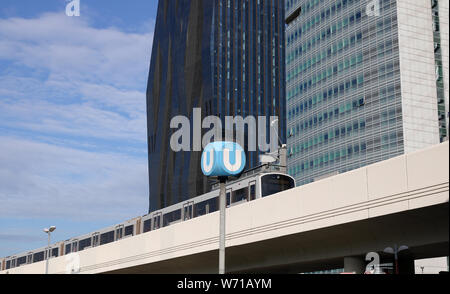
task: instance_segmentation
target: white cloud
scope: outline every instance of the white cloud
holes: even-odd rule
[[[146,114],[145,93],[151,50],[152,32],[139,34],[122,32],[116,28],[100,29],[92,27],[89,23],[81,18],[68,17],[61,13],[49,13],[33,19],[16,18],[0,19],[0,62],[8,62],[8,74],[0,75],[0,127],[14,128],[51,135],[63,135],[87,137],[94,139],[131,140],[137,144],[146,145]]]
[[[0,214],[3,218],[7,217],[56,218],[65,218],[74,220],[99,219],[124,220],[131,217],[145,214],[148,206],[148,189],[147,166],[146,161],[122,154],[89,152],[9,137],[0,137],[0,204]]]
[[[127,33],[115,28],[96,28],[81,18],[68,17],[61,13],[48,13],[34,19],[16,18],[0,19],[0,133],[0,159],[0,215],[4,218],[30,217],[28,218],[108,219],[116,221],[146,213],[148,206],[148,179],[146,151],[146,110],[145,93],[151,52],[152,32],[140,33]]]
[[[31,68],[48,69],[51,73],[50,79],[61,80],[80,80],[102,82],[122,87],[137,87],[142,88],[146,81],[149,64],[152,38],[152,33],[140,34],[124,33],[115,28],[105,29],[94,28],[80,18],[72,18],[60,13],[49,13],[35,19],[12,18],[8,19],[0,19],[0,59],[14,60]]]

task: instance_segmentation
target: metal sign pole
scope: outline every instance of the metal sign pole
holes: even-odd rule
[[[226,196],[225,185],[227,178],[228,177],[219,177],[220,185],[220,220],[219,243],[219,274],[224,274],[225,272],[225,226],[226,204]]]
[[[225,229],[227,199],[226,198],[226,186],[225,186],[228,176],[238,176],[244,170],[246,163],[246,158],[244,149],[239,144],[232,142],[214,142],[207,145],[204,149],[201,160],[201,166],[203,174],[208,177],[217,177],[220,183],[219,208],[220,212],[219,229],[219,274],[225,274],[225,257],[226,227]],[[231,163],[231,158],[234,158],[234,164]]]

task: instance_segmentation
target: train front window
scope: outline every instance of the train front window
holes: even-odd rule
[[[293,179],[287,176],[278,174],[272,174],[268,175],[265,175],[261,177],[262,198],[263,197],[264,197],[286,190],[293,188],[295,184]]]

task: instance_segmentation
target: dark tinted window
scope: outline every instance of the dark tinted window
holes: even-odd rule
[[[195,204],[194,206],[194,210],[195,214],[194,215],[195,217],[207,214],[213,212],[217,210],[217,204],[218,198],[214,198]]]
[[[150,231],[151,229],[151,219],[146,220],[144,222],[143,231],[144,233]]]
[[[71,244],[66,244],[65,247],[65,254],[67,254],[71,253]]]
[[[33,262],[37,262],[45,260],[44,259],[44,251],[40,252],[33,254]]]
[[[109,231],[111,232],[107,232],[100,235],[100,245],[106,244],[114,241],[114,231]]]
[[[173,222],[180,220],[181,220],[181,210],[175,210],[175,211],[168,213],[163,216],[163,226],[166,226]]]
[[[85,238],[87,239],[80,240],[79,243],[79,251],[85,250],[83,249],[90,246],[91,246],[91,238]]]
[[[255,200],[256,196],[256,187],[253,183],[250,187],[250,201]]]
[[[125,236],[132,235],[133,235],[133,225],[132,225],[125,227]]]
[[[232,192],[232,203],[241,202],[239,201],[247,200],[248,191],[248,187],[246,187]]]
[[[54,257],[58,257],[59,255],[59,248],[53,248],[51,251],[51,256]]]
[[[294,187],[294,180],[284,175],[278,175],[274,174],[276,175],[266,175],[261,177],[262,197],[264,197],[286,190],[290,189]]]
[[[27,258],[28,257],[25,256],[17,258],[16,265],[16,266],[20,266],[20,265],[28,263],[27,262]]]

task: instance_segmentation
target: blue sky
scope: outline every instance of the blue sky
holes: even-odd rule
[[[0,257],[6,256],[45,246],[47,241],[42,229],[54,224],[57,228],[52,235],[52,241],[58,241],[100,229],[146,213],[148,206],[148,182],[145,93],[158,0],[80,0],[80,17],[70,17],[65,14],[66,0],[2,0],[0,6]]]

